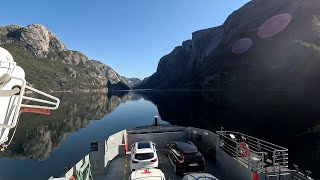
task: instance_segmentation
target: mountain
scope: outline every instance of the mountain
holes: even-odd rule
[[[319,11],[320,7],[320,1],[316,0],[280,0],[253,0],[231,14],[221,26],[197,31],[192,34],[192,39],[184,42],[170,53],[160,59],[156,72],[151,76],[140,84],[137,88],[172,89],[237,89],[241,88],[260,89],[287,89],[292,88],[299,89],[319,87],[320,77],[320,15]]]
[[[70,90],[97,90],[106,89],[108,83],[114,86],[122,83],[122,87],[129,90],[133,84],[131,80],[121,76],[110,67],[97,60],[91,60],[81,52],[77,51],[68,50],[62,41],[61,41],[51,32],[44,26],[39,24],[32,24],[24,27],[18,25],[0,26],[0,46],[5,48],[12,54],[14,59],[26,72],[26,80],[37,88],[43,90],[61,91]]]
[[[131,87],[135,87],[139,85],[141,85],[139,84],[143,81],[138,78],[127,78],[129,81],[129,85],[131,85]]]

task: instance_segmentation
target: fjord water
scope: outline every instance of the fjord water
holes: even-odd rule
[[[90,142],[107,137],[112,134],[123,129],[152,124],[153,115],[160,115],[163,123],[197,127],[214,131],[219,130],[222,126],[226,130],[238,131],[267,140],[279,145],[289,148],[289,156],[290,162],[298,165],[303,172],[306,168],[314,172],[312,176],[317,179],[320,175],[317,170],[320,159],[320,108],[318,104],[320,99],[316,92],[290,91],[247,91],[147,91],[115,92],[106,94],[100,93],[63,93],[54,95],[61,99],[61,106],[49,116],[30,114],[22,114],[16,135],[9,149],[0,153],[0,179],[46,179],[51,176],[60,176],[69,162],[74,163],[89,152]]]

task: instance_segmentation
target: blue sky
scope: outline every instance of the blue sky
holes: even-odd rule
[[[44,25],[66,44],[68,49],[81,51],[91,59],[96,59],[101,61],[110,66],[120,74],[129,77],[134,77],[143,78],[149,76],[156,71],[157,65],[161,57],[171,52],[175,46],[181,45],[184,40],[191,39],[192,32],[202,29],[208,28],[220,25],[224,22],[228,15],[242,6],[250,0],[247,0],[148,0],[65,0],[8,0],[1,2],[0,21],[0,25],[6,25],[13,24],[26,25],[35,23]]]

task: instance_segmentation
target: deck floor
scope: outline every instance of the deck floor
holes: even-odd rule
[[[108,165],[104,173],[103,172],[104,175],[94,177],[95,180],[111,180],[109,179],[116,180],[127,180],[131,173],[130,168],[130,155],[120,157],[118,156],[111,161]],[[164,150],[159,150],[157,151],[159,162],[159,168],[163,171],[165,175],[168,180],[181,180],[183,177],[183,175],[177,176],[173,171],[173,167],[170,161],[166,155],[165,154]],[[205,172],[209,173],[220,179],[218,174],[217,174],[214,161],[210,160],[206,160],[205,168]]]

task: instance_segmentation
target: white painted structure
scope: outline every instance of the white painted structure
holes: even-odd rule
[[[19,120],[19,116],[21,112],[30,112],[44,114],[49,114],[51,110],[56,110],[59,106],[59,99],[36,89],[26,85],[25,74],[24,70],[19,66],[17,65],[12,56],[6,49],[0,47],[0,147],[2,151],[9,146],[15,133],[15,129],[17,126]],[[30,97],[25,96],[25,90],[27,89],[38,94],[46,97],[46,99],[51,99],[51,101]],[[23,104],[23,100],[30,102],[33,101],[44,105]],[[13,128],[14,130],[10,139],[9,137],[9,133]]]
[[[288,180],[314,180],[307,175],[296,170],[292,170],[286,167],[286,162],[276,163],[272,163],[269,165],[262,164],[268,160],[262,158],[258,158],[262,152],[270,154],[274,161],[282,160],[286,160],[287,156],[285,152],[287,149],[281,147],[270,143],[241,133],[228,131],[218,131],[214,133],[210,131],[202,129],[190,127],[184,127],[169,125],[161,125],[157,126],[144,126],[128,130],[124,130],[112,135],[107,139],[100,140],[91,144],[92,151],[87,155],[60,178],[72,179],[73,176],[78,175],[79,170],[85,166],[90,161],[93,179],[123,179],[127,174],[122,171],[129,172],[122,168],[126,158],[131,152],[128,152],[128,147],[137,142],[143,141],[151,141],[155,143],[159,152],[159,148],[164,146],[168,141],[192,141],[197,146],[205,150],[208,150],[215,162],[213,166],[208,166],[212,172],[208,172],[219,179],[230,180],[236,179],[243,180],[259,180],[263,179]],[[238,137],[245,138],[250,147],[248,156],[244,158],[240,155]],[[169,165],[163,162],[161,171],[166,175],[174,171],[165,167]],[[264,148],[271,149],[270,153]],[[282,155],[276,152],[284,152]],[[257,159],[255,162],[250,159]],[[125,179],[131,174],[128,173]],[[229,136],[230,132],[233,136]]]

